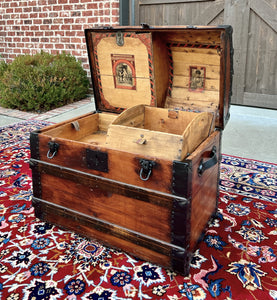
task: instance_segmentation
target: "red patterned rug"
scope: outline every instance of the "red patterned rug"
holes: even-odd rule
[[[276,261],[277,247],[277,189],[276,185],[277,165],[224,155],[221,164],[220,194],[218,218],[211,223],[193,258],[190,275],[185,278],[161,267],[139,260],[124,253],[105,247],[95,241],[85,239],[73,233],[65,231],[36,219],[31,203],[32,192],[31,185],[31,173],[28,163],[30,154],[29,145],[29,132],[46,125],[46,123],[35,121],[29,121],[6,127],[0,129],[0,229],[0,299],[16,300],[69,299],[167,299],[171,300],[184,299],[198,300],[203,299],[277,299],[277,265]]]

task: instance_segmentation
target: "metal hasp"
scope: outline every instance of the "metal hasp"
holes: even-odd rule
[[[108,153],[90,149],[86,149],[86,159],[87,167],[90,169],[92,169],[103,172],[108,172]]]
[[[51,141],[48,143],[49,149],[47,153],[47,157],[48,159],[52,159],[57,153],[59,148],[59,144],[53,141]]]
[[[117,32],[116,33],[116,42],[118,46],[123,46],[124,44],[124,36],[123,32],[119,31]]]
[[[140,162],[139,160],[141,167],[140,174],[140,178],[141,180],[146,181],[150,178],[152,171],[152,169],[156,163],[153,161],[144,159],[140,159]]]

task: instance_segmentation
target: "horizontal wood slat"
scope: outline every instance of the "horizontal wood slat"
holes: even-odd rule
[[[134,198],[137,200],[148,202],[163,207],[171,208],[174,200],[180,201],[184,201],[184,198],[164,193],[158,191],[140,187],[120,182],[110,179],[76,170],[61,166],[48,163],[33,159],[30,159],[30,164],[32,168],[37,168],[40,172],[44,172],[48,174],[52,175],[66,179],[74,179],[75,182],[93,187],[101,188],[104,190]]]
[[[150,237],[144,234],[127,229],[95,217],[84,214],[77,211],[54,204],[39,198],[33,197],[33,201],[38,211],[38,215],[44,219],[45,216],[53,214],[57,216],[63,216],[70,220],[72,219],[76,221],[80,224],[85,224],[86,226],[90,226],[101,232],[117,237],[123,240],[131,241],[135,246],[137,244],[141,246],[152,250],[159,253],[170,257],[172,251],[179,251],[183,252],[186,250],[184,248]]]

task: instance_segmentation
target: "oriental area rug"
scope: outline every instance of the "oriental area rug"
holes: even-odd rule
[[[223,155],[221,165],[219,204],[217,218],[211,222],[192,260],[190,275],[183,277],[171,271],[138,259],[120,251],[106,247],[96,241],[86,239],[71,232],[64,230],[35,218],[31,200],[32,195],[31,172],[29,166],[30,151],[29,146],[29,133],[48,124],[40,121],[28,121],[0,128],[0,299],[17,300],[91,299],[95,300],[124,299],[161,299],[165,300],[190,299],[196,300],[209,299],[277,299],[277,240],[277,189],[276,184],[277,166],[273,164]]]

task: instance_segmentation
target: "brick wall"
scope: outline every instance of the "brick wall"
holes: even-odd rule
[[[75,56],[83,62],[83,66],[85,70],[89,71],[89,66],[87,56],[86,45],[84,35],[84,29],[96,26],[111,26],[118,25],[119,21],[119,0],[22,0],[18,1],[12,0],[0,0],[0,59],[9,62],[13,60],[15,56],[23,54],[34,54],[42,50],[47,52],[54,53],[65,51]]]

